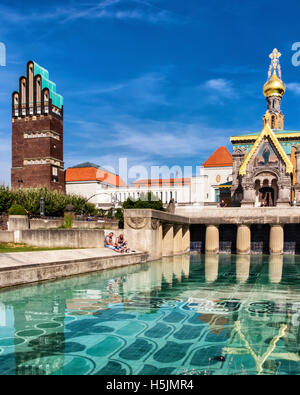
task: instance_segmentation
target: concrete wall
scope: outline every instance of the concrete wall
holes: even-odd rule
[[[108,229],[118,230],[118,221],[105,221],[101,222],[93,221],[73,221],[73,228],[78,229],[105,229],[110,228]],[[55,220],[39,219],[32,219],[29,221],[31,230],[42,229],[56,229],[64,224],[64,218]]]
[[[41,247],[54,248],[58,247],[61,248],[99,248],[104,247],[104,230],[77,230],[73,229],[69,230],[62,229],[54,230],[49,229],[47,230],[25,230],[20,232],[20,242],[33,246]]]
[[[8,229],[9,231],[22,230],[29,229],[29,223],[28,216],[16,215],[10,215],[9,218],[8,225]]]
[[[0,231],[0,242],[3,243],[13,243],[14,241],[14,232],[12,231]]]
[[[148,209],[135,209],[133,210],[125,210],[124,217],[124,221],[125,229],[124,233],[131,249],[148,253],[149,260],[156,260],[162,258],[162,256],[171,256],[184,253],[189,251],[190,237],[190,233],[187,228],[189,219],[184,217],[179,216],[165,212]]]
[[[30,222],[30,228],[31,230],[42,229],[55,229],[63,225],[64,223],[64,219],[62,218],[63,219],[54,220],[34,219],[30,219],[29,224]]]
[[[118,230],[119,228],[119,222],[117,221],[105,221],[101,222],[93,221],[74,221],[73,224],[73,228],[82,229],[93,229],[98,228],[96,229],[101,229]]]

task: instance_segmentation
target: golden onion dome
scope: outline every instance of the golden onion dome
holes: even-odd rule
[[[276,75],[275,71],[272,76],[266,83],[264,86],[263,91],[265,97],[276,96],[283,96],[286,90],[286,87],[282,80]]]

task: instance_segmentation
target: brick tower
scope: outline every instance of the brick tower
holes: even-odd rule
[[[65,191],[64,174],[63,149],[63,96],[56,94],[56,84],[49,80],[49,72],[32,61],[27,62],[27,77],[22,76],[19,80],[19,91],[12,93],[12,158],[11,185],[12,189],[46,187],[52,190]]]

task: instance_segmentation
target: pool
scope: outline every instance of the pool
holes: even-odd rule
[[[0,375],[65,375],[70,374],[97,375],[169,375],[173,374],[222,375],[255,375],[262,374],[283,375],[300,373],[300,256],[244,256],[222,255],[218,256],[184,255],[145,264],[84,275],[53,282],[48,282],[10,289],[0,292]]]

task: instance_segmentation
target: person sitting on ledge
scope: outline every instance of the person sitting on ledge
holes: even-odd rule
[[[130,249],[128,248],[128,244],[126,240],[125,239],[123,234],[121,234],[117,237],[116,241],[116,245],[120,250],[120,252],[130,252]]]
[[[113,239],[114,233],[112,232],[110,232],[105,238],[104,244],[105,248],[108,248],[118,252],[120,252],[115,243],[113,243]]]
[[[223,199],[218,205],[218,208],[222,208],[226,207],[226,204]]]

